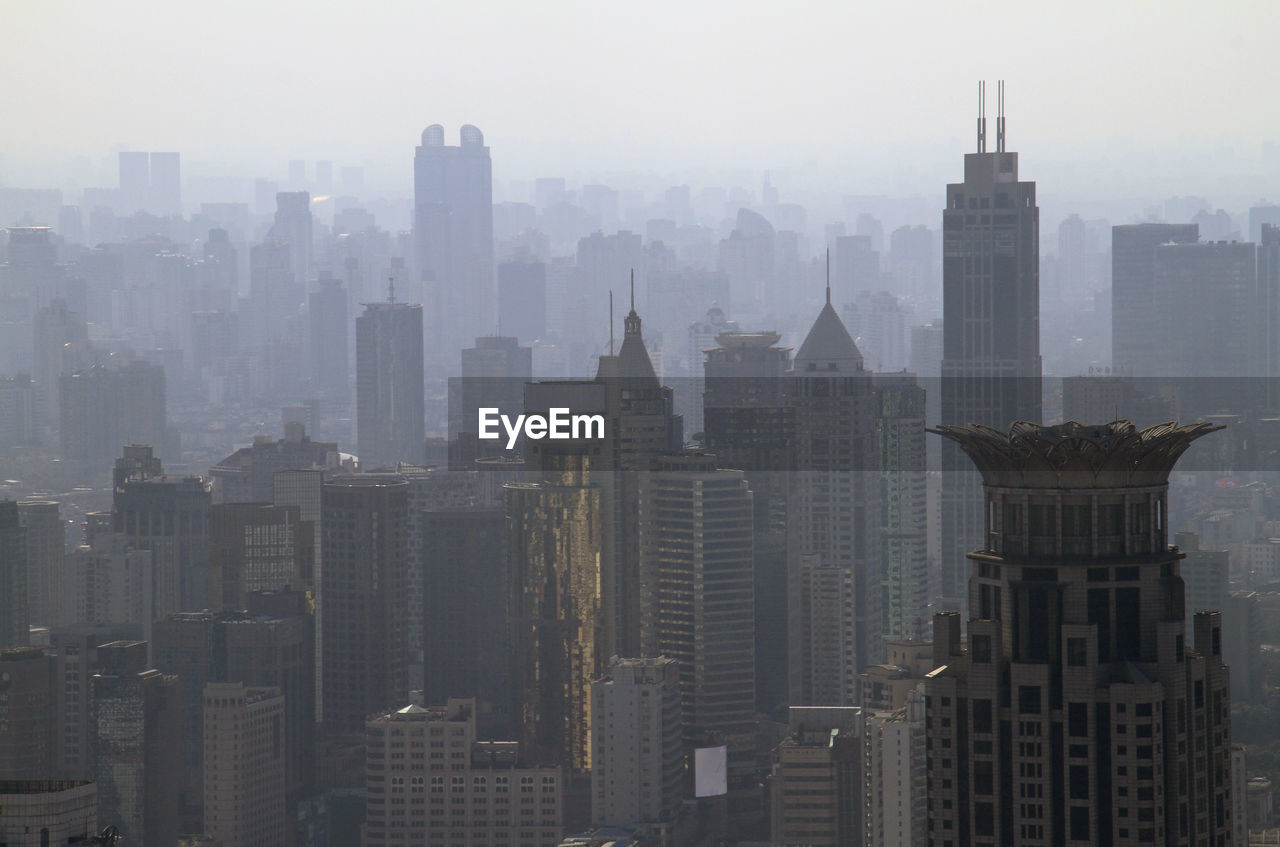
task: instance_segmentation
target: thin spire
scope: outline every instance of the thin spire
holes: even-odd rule
[[[831,305],[831,294],[830,271],[830,247],[828,246],[826,250],[826,284],[825,288],[826,302],[827,306]]]
[[[978,86],[978,108],[977,131],[977,152],[982,153],[986,152],[986,134],[985,111],[985,81],[979,81]]]
[[[394,273],[393,275],[389,275],[389,280],[388,303],[395,303]]]
[[[997,152],[1005,152],[1005,128],[1004,105],[1004,80],[998,80],[998,106],[997,129]]]
[[[635,314],[635,291],[634,268],[632,268],[630,272],[630,309],[631,313]]]
[[[609,296],[609,330],[610,334],[609,351],[610,356],[614,356],[614,326],[613,322],[614,318],[613,293],[610,289]]]

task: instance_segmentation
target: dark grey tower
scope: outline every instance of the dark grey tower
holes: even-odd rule
[[[413,231],[415,272],[411,294],[421,296],[430,322],[427,335],[431,342],[430,356],[450,366],[456,361],[457,352],[475,337],[491,333],[494,328],[494,285],[491,154],[479,129],[467,124],[461,130],[459,147],[444,146],[444,128],[437,124],[425,129],[414,157],[415,199]]]
[[[947,206],[943,214],[944,355],[942,365],[941,422],[950,425],[982,424],[1002,429],[1019,420],[1039,422],[1041,418],[1041,362],[1039,342],[1038,214],[1034,182],[1018,180],[1018,153],[1006,152],[1001,82],[995,152],[986,151],[985,86],[980,84],[977,152],[965,155],[964,182],[947,186]],[[959,450],[949,443],[943,449],[942,520],[942,570],[939,589],[945,603],[959,607],[964,586],[965,554],[980,541],[982,529],[981,497],[976,476]]]
[[[393,467],[397,461],[420,462],[424,449],[423,306],[395,302],[393,286],[387,302],[365,304],[365,311],[356,321],[357,365],[356,384],[358,450],[362,468]]]

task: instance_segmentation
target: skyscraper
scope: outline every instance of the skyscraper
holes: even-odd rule
[[[1002,82],[995,152],[987,152],[984,86],[980,90],[977,152],[965,155],[963,183],[948,184],[943,221],[944,358],[942,363],[941,420],[944,424],[978,423],[1002,429],[1017,420],[1041,420],[1041,362],[1039,342],[1039,223],[1035,182],[1018,180],[1018,154],[1006,151]],[[944,603],[958,607],[963,600],[965,553],[979,542],[983,526],[978,480],[957,448],[944,444],[941,504],[942,538],[940,587]]]
[[[47,626],[52,623],[55,592],[63,571],[65,552],[65,527],[61,518],[59,504],[53,501],[27,500],[18,503],[19,517],[25,531],[27,573],[28,617],[31,623]]]
[[[1181,551],[1168,545],[1168,474],[1191,442],[1215,429],[1211,424],[1164,424],[1139,431],[1127,420],[1099,426],[1016,424],[1006,434],[984,426],[941,427],[941,433],[958,444],[982,473],[985,493],[985,538],[970,555],[967,651],[956,612],[935,616],[934,669],[926,679],[928,733],[929,839],[930,845],[1226,844],[1230,835],[1230,700],[1218,612],[1196,614],[1190,644],[1185,630]]]
[[[256,591],[272,591],[290,588],[300,591],[312,591],[313,584],[315,528],[312,522],[301,520],[299,507],[258,503],[215,504],[210,511],[209,556],[209,604],[212,609],[239,610],[245,608],[247,594]]]
[[[291,815],[286,804],[286,736],[284,730],[285,699],[279,688],[269,687],[247,687],[241,683],[211,682],[203,688],[204,831],[218,844],[259,845],[286,844]]]
[[[339,280],[323,275],[318,284],[318,289],[310,294],[308,303],[309,335],[309,360],[312,378],[317,387],[339,398],[349,396],[348,293]]]
[[[414,280],[408,291],[422,298],[430,322],[428,334],[433,359],[447,365],[467,340],[493,331],[494,291],[492,176],[491,156],[481,131],[472,125],[462,126],[459,147],[445,146],[443,127],[435,123],[424,130],[414,158],[415,195],[413,228],[414,250]]]
[[[53,778],[59,768],[56,759],[56,700],[55,659],[38,646],[0,649],[0,727],[0,780]]]
[[[1205,243],[1162,244],[1154,248],[1153,280],[1154,296],[1147,307],[1154,305],[1155,322],[1153,375],[1165,377],[1231,377],[1261,375],[1256,369],[1263,366],[1255,347],[1260,326],[1256,319],[1261,313],[1255,298],[1257,250],[1252,243],[1213,242]]]
[[[1195,243],[1198,238],[1198,226],[1194,224],[1147,224],[1116,226],[1112,227],[1112,364],[1122,373],[1142,377],[1154,376],[1157,372],[1159,350],[1158,337],[1167,331],[1167,325],[1161,322],[1152,305],[1160,295],[1155,288],[1155,250],[1159,245],[1174,243]]]
[[[365,311],[356,321],[356,400],[358,453],[362,469],[393,467],[397,461],[417,462],[424,454],[424,414],[423,306],[395,302],[393,289],[388,303],[365,303]]]
[[[794,474],[788,518],[788,664],[791,704],[845,706],[857,703],[857,674],[865,664],[878,660],[881,631],[881,571],[878,502],[880,480],[876,470],[875,406],[871,372],[864,370],[862,356],[828,299],[794,358],[789,396],[794,406]]]
[[[752,497],[742,471],[718,469],[714,455],[690,454],[660,458],[643,480],[640,493],[640,561],[643,652],[648,656],[663,656],[678,660],[685,750],[703,746],[712,735],[728,746],[728,777],[735,781],[750,777],[755,767],[755,635],[752,544]]]
[[[0,649],[25,646],[29,639],[27,550],[25,535],[18,504],[9,500],[0,500]]]
[[[325,731],[336,736],[361,733],[366,717],[408,698],[408,659],[406,639],[407,597],[407,481],[395,474],[339,475],[324,482],[322,498],[322,595],[326,598],[321,635],[323,654],[322,698]]]
[[[289,265],[293,279],[297,285],[305,287],[310,283],[311,277],[313,242],[313,223],[310,194],[306,190],[276,193],[276,209],[273,225],[267,234],[269,239],[289,245]]]

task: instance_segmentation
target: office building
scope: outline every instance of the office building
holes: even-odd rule
[[[125,444],[151,444],[160,449],[173,446],[167,427],[165,370],[163,366],[136,360],[119,366],[95,366],[64,375],[60,378],[59,429],[62,459],[98,476],[104,474]]]
[[[926,413],[926,391],[911,374],[877,374],[874,380],[875,402],[874,468],[879,477],[878,503],[880,527],[880,571],[883,587],[880,629],[885,639],[915,639],[924,638],[929,598],[925,429]]]
[[[308,470],[332,467],[339,463],[339,450],[337,442],[320,442],[312,440],[301,423],[286,424],[283,438],[275,439],[264,435],[255,437],[252,446],[240,448],[210,468],[213,502],[217,504],[230,503],[276,503],[276,473],[288,470]],[[297,503],[280,501],[277,505],[301,505]],[[312,516],[303,513],[302,520],[314,520]],[[316,498],[315,509],[320,507]]]
[[[295,283],[306,286],[312,279],[313,224],[310,195],[306,190],[276,193],[276,208],[273,225],[266,235],[268,239],[288,245],[290,272]]]
[[[290,243],[277,239],[270,238],[250,248],[249,259],[250,286],[249,299],[252,310],[246,325],[241,328],[252,345],[257,346],[280,336],[288,318],[296,314],[305,297],[304,293],[306,280],[295,277],[293,271],[293,254]]]
[[[946,209],[943,213],[943,356],[940,419],[943,424],[977,423],[1003,429],[1015,421],[1041,421],[1041,370],[1039,312],[1039,222],[1035,183],[1018,179],[1018,154],[1006,151],[1002,82],[995,152],[987,152],[985,110],[979,115],[977,152],[964,155],[964,182],[948,184]],[[943,605],[960,609],[965,592],[966,554],[980,542],[982,530],[982,500],[977,477],[957,447],[944,443],[942,451],[940,586]]]
[[[47,779],[56,775],[56,716],[54,708],[56,699],[55,661],[41,647],[11,647],[0,652],[0,727],[5,728],[0,734],[0,779]]]
[[[537,482],[512,483],[505,486],[508,521],[508,584],[507,607],[510,624],[510,680],[513,714],[524,754],[534,763],[560,766],[584,774],[591,765],[591,684],[603,671],[602,573],[604,506],[602,489],[590,481],[591,459],[586,453],[568,451],[542,454]]]
[[[324,730],[331,735],[349,735],[361,733],[366,717],[407,699],[409,654],[406,639],[408,561],[407,557],[408,483],[396,474],[339,475],[325,481],[322,491],[322,548],[321,595],[325,600],[321,629],[323,657],[322,695]]]
[[[918,640],[890,640],[886,642],[887,654],[885,663],[870,666],[860,675],[861,693],[861,704],[866,710],[891,711],[907,706],[910,696],[922,682],[926,674],[933,669],[932,641]]]
[[[410,844],[446,844],[473,847],[504,844],[521,847],[556,847],[563,830],[563,777],[559,768],[529,766],[515,741],[477,741],[474,700],[454,698],[444,706],[427,708],[411,705],[369,720],[365,726],[367,810],[362,837],[363,847],[387,847],[407,839]],[[411,758],[415,750],[427,754],[425,761]]]
[[[109,532],[109,514],[107,531],[93,535],[89,544],[81,545],[65,556],[65,566],[54,583],[53,605],[49,626],[60,627],[81,623],[104,624],[138,623],[142,630],[133,637],[149,641],[155,582],[152,551],[133,549],[126,536]]]
[[[305,596],[297,592],[257,592],[246,595],[247,611],[223,612],[184,612],[154,622],[154,664],[159,670],[178,677],[182,706],[181,740],[183,760],[192,765],[183,771],[182,802],[184,831],[201,831],[206,793],[202,780],[206,772],[202,727],[205,686],[212,683],[235,683],[251,687],[277,687],[284,699],[281,720],[286,752],[281,788],[292,803],[303,797],[311,784],[314,766],[315,690],[313,621],[306,608]]]
[[[179,789],[185,767],[179,743],[180,699],[175,678],[147,667],[145,642],[113,642],[98,647],[99,671],[90,679],[90,777],[97,784],[99,825],[117,827],[124,840],[159,847],[176,847],[179,830]]]
[[[794,407],[790,401],[786,377],[791,368],[791,349],[776,346],[781,336],[775,332],[727,332],[716,337],[716,346],[705,349],[705,383],[702,397],[704,444],[723,467],[744,469],[753,495],[753,527],[757,710],[769,712],[788,699],[787,643],[774,635],[787,629],[786,541],[789,488],[784,470],[791,469],[791,441],[794,423]]]
[[[678,661],[685,751],[704,746],[711,736],[728,746],[728,775],[731,783],[748,779],[755,769],[755,638],[752,534],[752,496],[742,471],[717,469],[716,457],[700,453],[658,458],[653,470],[644,476],[640,493],[640,561],[642,602],[642,643],[645,656],[663,656]]]
[[[362,469],[368,470],[394,466],[397,461],[417,462],[424,453],[424,414],[423,306],[395,302],[392,290],[388,303],[365,303],[365,311],[356,321],[356,420],[358,452]]]
[[[789,711],[788,736],[774,749],[771,784],[772,824],[771,843],[780,847],[860,847],[864,837],[864,716],[860,707],[812,707],[792,706]]]
[[[26,544],[28,617],[30,624],[49,626],[52,622],[52,610],[55,587],[63,569],[65,549],[65,528],[61,518],[58,503],[51,501],[25,500],[18,503],[19,518],[24,530]]]
[[[1193,627],[1195,614],[1202,611],[1214,611],[1223,613],[1225,627],[1230,628],[1224,617],[1229,613],[1229,566],[1230,554],[1228,550],[1201,549],[1198,534],[1193,532],[1176,532],[1174,536],[1174,545],[1185,555],[1179,570],[1185,584],[1185,604],[1188,632]]]
[[[494,408],[505,414],[514,416],[524,410],[524,384],[532,379],[532,347],[520,345],[518,338],[511,336],[487,336],[476,338],[474,346],[461,351],[461,379],[450,383],[450,438],[456,442],[451,448],[450,465],[457,469],[468,469],[477,457],[502,455],[506,449],[505,439],[481,442],[478,437],[478,413],[480,408]]]
[[[251,592],[290,589],[309,592],[313,586],[315,528],[312,522],[302,520],[298,506],[243,503],[225,503],[211,506],[209,549],[210,607],[221,610],[238,610],[246,607],[246,597]]]
[[[1098,426],[1017,424],[1007,434],[977,426],[939,428],[962,448],[984,476],[985,541],[970,554],[968,638],[962,639],[958,613],[935,616],[934,664],[925,684],[928,729],[929,843],[933,845],[1168,844],[1227,843],[1231,829],[1230,704],[1220,612],[1199,612],[1187,640],[1181,550],[1167,545],[1168,474],[1191,443],[1215,429],[1211,424],[1166,424],[1139,431],[1127,420]]]
[[[73,843],[97,834],[97,792],[95,784],[82,780],[26,779],[0,780],[0,842],[10,847],[43,847]]]
[[[592,684],[592,711],[596,718],[592,726],[591,819],[594,826],[621,826],[672,821],[683,799],[684,754],[681,718],[681,691],[678,661],[672,658],[626,659],[613,657],[608,664],[607,673]]]
[[[1167,244],[1194,244],[1199,236],[1197,224],[1147,224],[1112,226],[1112,364],[1121,374],[1142,377],[1156,376],[1159,371],[1160,337],[1168,331],[1151,305],[1165,294],[1155,286],[1155,253],[1157,247]]]
[[[479,725],[508,723],[510,715],[510,690],[508,686],[507,581],[508,566],[506,512],[501,508],[432,508],[422,511],[422,640],[415,647],[422,652],[424,672],[423,694],[425,702],[445,702],[451,696],[473,697],[477,702]]]
[[[498,298],[498,334],[520,338],[527,346],[547,335],[547,270],[545,262],[526,260],[502,262],[497,268]]]
[[[467,340],[494,331],[494,287],[492,169],[489,149],[480,130],[471,125],[462,126],[459,146],[445,146],[443,127],[435,123],[424,130],[414,158],[413,282],[408,291],[422,299],[429,323],[427,330],[433,361],[447,364]]]
[[[1254,244],[1231,242],[1161,244],[1154,249],[1153,276],[1155,321],[1160,330],[1155,333],[1155,377],[1233,377],[1258,375],[1254,369],[1259,366],[1261,356],[1256,352],[1255,287],[1257,280],[1257,252]],[[1178,332],[1168,332],[1169,327],[1178,327]]]
[[[890,711],[866,712],[864,736],[865,755],[866,803],[864,814],[866,847],[925,847],[928,815],[925,699],[923,693],[912,690],[906,704]]]
[[[88,344],[87,328],[80,316],[75,313],[62,298],[56,298],[35,313],[32,332],[34,345],[33,366],[32,374],[36,385],[36,418],[41,427],[55,428],[59,421],[60,377],[80,364]]]
[[[207,608],[209,598],[209,542],[210,488],[200,476],[165,475],[160,460],[147,445],[126,446],[114,469],[112,530],[123,536],[133,549],[151,551],[153,580],[152,599],[152,620],[182,610]]]
[[[317,387],[337,398],[346,399],[348,395],[350,367],[349,363],[348,292],[337,279],[325,275],[320,278],[317,289],[308,295],[309,344],[308,357],[311,378]]]
[[[288,843],[292,818],[286,804],[287,737],[284,728],[285,700],[279,689],[270,687],[247,687],[242,683],[211,683],[205,686],[203,696],[204,833],[216,844],[271,847]]]
[[[98,646],[120,640],[134,641],[143,628],[138,624],[105,625],[89,623],[50,628],[49,650],[54,656],[55,705],[52,712],[56,717],[54,748],[54,773],[60,779],[82,780],[90,778],[90,742],[89,732],[91,720],[90,680],[98,667]]]
[[[706,363],[709,351],[716,347],[718,337],[723,334],[737,332],[738,327],[736,323],[727,319],[723,309],[713,305],[706,313],[704,319],[690,324],[687,330],[688,342],[685,360],[687,379],[681,380],[678,386],[676,402],[684,418],[685,430],[693,439],[704,432],[704,395],[706,388]]]
[[[861,355],[828,299],[794,358],[789,395],[794,408],[794,470],[788,519],[787,579],[789,703],[832,706],[852,705],[857,702],[857,673],[866,665],[879,660],[882,631],[881,553],[876,413],[872,375],[864,369]]]
[[[29,637],[27,544],[19,504],[9,500],[0,500],[0,590],[0,650],[27,645]]]

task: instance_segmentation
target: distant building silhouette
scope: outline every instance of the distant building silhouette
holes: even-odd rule
[[[362,469],[369,470],[394,466],[397,461],[419,462],[424,452],[424,414],[423,306],[392,302],[365,303],[365,311],[356,321],[356,401],[358,453]]]
[[[1156,289],[1155,270],[1155,251],[1159,245],[1173,243],[1195,243],[1198,238],[1198,227],[1194,224],[1148,224],[1112,226],[1112,364],[1124,374],[1142,377],[1154,376],[1158,373],[1159,336],[1167,332],[1167,325],[1161,322],[1152,305],[1164,294]]]
[[[23,526],[18,502],[0,499],[0,649],[16,648],[27,645],[29,640],[28,583],[29,576],[27,558],[26,532]]]

